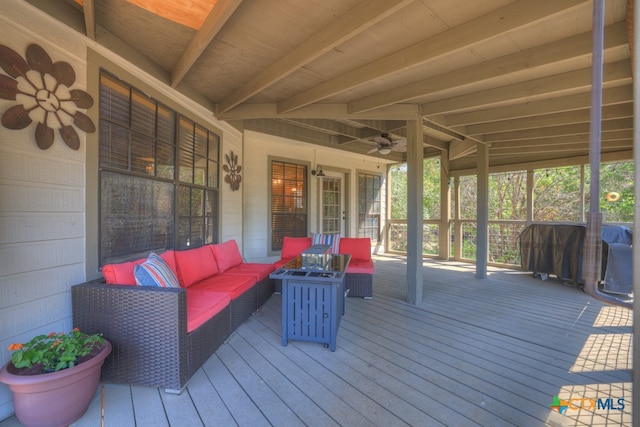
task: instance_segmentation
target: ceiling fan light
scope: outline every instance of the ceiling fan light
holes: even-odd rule
[[[386,155],[390,153],[392,149],[384,147],[386,148],[381,148],[377,151],[381,154]]]

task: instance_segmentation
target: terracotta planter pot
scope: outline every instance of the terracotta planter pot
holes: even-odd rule
[[[0,370],[0,382],[7,384],[12,392],[15,412],[18,419],[25,427],[49,427],[66,426],[78,420],[86,411],[95,394],[100,378],[101,368],[106,357],[111,353],[112,345],[106,340],[105,345],[101,351],[94,357],[73,367],[55,372],[36,375],[15,375],[7,371],[10,361]]]

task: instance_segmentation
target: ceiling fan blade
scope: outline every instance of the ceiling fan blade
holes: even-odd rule
[[[374,148],[368,151],[366,154],[371,154],[378,151],[378,147],[377,147],[375,148]]]

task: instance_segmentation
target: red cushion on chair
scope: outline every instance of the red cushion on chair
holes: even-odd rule
[[[346,273],[374,274],[374,264],[372,260],[364,260],[352,259],[349,264],[346,270]]]
[[[193,331],[224,309],[230,302],[230,298],[227,292],[220,292],[202,291],[197,289],[189,288],[187,291],[187,332]]]
[[[224,292],[228,294],[231,300],[236,299],[246,291],[252,288],[256,283],[255,277],[252,275],[240,275],[220,274],[208,278],[198,283],[198,285],[194,288],[204,291]]]
[[[220,273],[223,273],[230,268],[238,265],[243,262],[242,256],[239,251],[237,244],[235,240],[230,240],[226,242],[218,244],[210,245]]]
[[[181,287],[188,287],[208,277],[218,274],[218,268],[211,249],[206,245],[198,248],[181,251],[176,251],[174,254],[177,266],[180,283]]]
[[[136,285],[136,282],[134,274],[134,267],[145,262],[146,258],[141,258],[141,259],[129,262],[113,264],[107,264],[102,267],[102,273],[106,283],[108,284],[131,285]]]
[[[339,254],[350,254],[353,260],[371,260],[371,243],[370,238],[341,238],[340,243],[340,247]]]
[[[306,249],[310,247],[312,243],[311,237],[290,237],[284,236],[281,254],[281,259],[288,259],[293,258],[299,255]]]
[[[256,281],[260,281],[266,278],[273,272],[275,268],[273,264],[255,263],[242,263],[233,267],[226,271],[226,274],[231,275],[250,275],[255,277]]]

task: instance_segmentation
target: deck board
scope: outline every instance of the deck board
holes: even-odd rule
[[[281,346],[281,300],[276,294],[253,316],[198,370],[181,395],[172,395],[154,388],[104,383],[104,426],[128,426],[234,425],[255,427],[264,425],[351,426],[473,426],[588,426],[631,426],[631,316],[628,310],[603,305],[574,286],[555,279],[541,281],[524,272],[489,267],[487,279],[476,279],[474,265],[424,260],[424,300],[418,307],[406,303],[406,263],[402,257],[377,256],[373,300],[348,298],[337,341],[337,350],[333,353],[320,344],[291,340],[287,346]],[[625,410],[573,410],[561,415],[548,408],[555,397],[625,398]],[[74,425],[95,426],[102,421],[102,390],[100,386],[86,414]],[[16,421],[14,416],[0,423],[0,427],[14,427]]]

